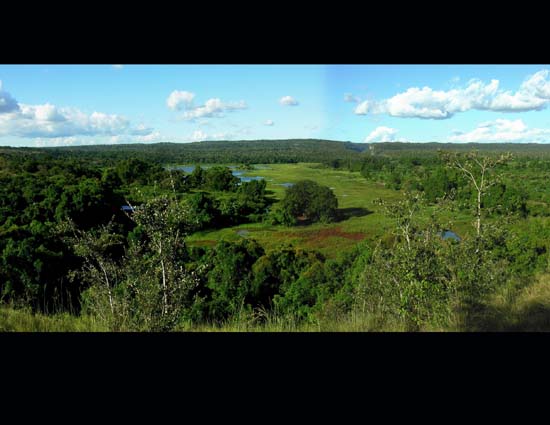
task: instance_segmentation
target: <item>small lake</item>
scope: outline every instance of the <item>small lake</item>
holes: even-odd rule
[[[242,182],[249,182],[255,180],[263,180],[263,177],[259,176],[251,177],[241,176],[243,177],[235,175],[238,177],[239,177]]]
[[[258,176],[251,177],[249,176],[243,176],[241,175],[245,173],[245,171],[239,171],[233,170],[232,173],[235,177],[238,177],[241,181],[242,182],[249,182],[255,180],[262,180],[263,178],[264,177]],[[191,173],[195,170],[195,166],[176,166],[174,167],[169,167],[169,169],[174,170],[178,170],[183,171],[187,173]],[[206,169],[211,168],[208,166],[203,166],[200,168]],[[227,167],[231,169],[235,168],[235,166],[234,166],[230,166],[232,167]]]
[[[274,184],[277,185],[282,186],[287,188],[290,187],[294,186],[294,184],[292,183],[280,183],[278,184]]]
[[[456,241],[460,241],[461,239],[457,234],[450,230],[446,230],[442,232],[441,235],[444,240],[449,239],[455,240]]]

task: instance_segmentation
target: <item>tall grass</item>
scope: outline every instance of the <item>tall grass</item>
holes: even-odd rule
[[[179,329],[194,332],[402,332],[406,330],[404,323],[392,322],[379,316],[369,315],[358,312],[354,312],[337,318],[333,317],[307,320],[302,320],[297,315],[282,314],[272,311],[268,312],[264,311],[252,316],[242,317],[238,316],[220,323],[190,324]]]
[[[517,291],[510,291],[507,287],[495,295],[487,310],[479,320],[479,331],[505,331],[550,332],[550,274],[541,274],[536,277],[533,283]]]
[[[75,316],[68,313],[59,313],[52,315],[45,315],[37,313],[33,313],[30,309],[16,309],[6,306],[0,307],[0,332],[104,332],[110,330],[102,326],[93,316]]]
[[[336,317],[317,318],[306,321],[292,315],[285,315],[270,310],[252,313],[240,313],[233,318],[220,323],[211,322],[203,323],[183,323],[175,330],[182,332],[396,332],[403,332],[407,330],[406,324],[398,320],[356,311]],[[534,282],[518,290],[503,288],[495,295],[486,308],[476,319],[475,331],[523,331],[546,332],[550,331],[550,274],[537,275]],[[110,332],[109,325],[94,316],[88,315],[75,316],[68,313],[60,313],[49,315],[34,313],[29,309],[16,309],[11,306],[1,306],[0,311],[0,332]],[[465,330],[458,321],[453,321],[446,327],[424,326],[420,332],[445,331],[458,331]]]

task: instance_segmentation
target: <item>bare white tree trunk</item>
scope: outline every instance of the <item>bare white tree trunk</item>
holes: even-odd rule
[[[106,286],[108,290],[109,301],[110,305],[111,313],[114,314],[114,307],[110,282],[106,271],[102,263],[103,262],[99,262],[99,265],[104,275]]]
[[[478,190],[477,199],[477,220],[476,225],[477,235],[480,236],[481,230],[481,191]]]
[[[162,272],[162,276],[163,296],[163,313],[165,316],[168,312],[168,300],[167,291],[166,272],[163,258],[162,257],[162,241],[160,241],[159,244],[159,253]]]

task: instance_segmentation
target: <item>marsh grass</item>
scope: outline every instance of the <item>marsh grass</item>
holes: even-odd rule
[[[235,241],[242,239],[237,233],[240,229],[249,231],[247,237],[255,239],[267,250],[273,249],[282,243],[290,243],[299,248],[316,249],[328,258],[333,258],[337,252],[350,251],[356,246],[359,237],[373,241],[378,239],[394,226],[394,222],[383,214],[381,207],[377,206],[374,201],[381,198],[386,201],[399,200],[403,193],[386,187],[379,183],[366,180],[360,173],[323,167],[318,164],[299,163],[297,164],[270,164],[269,169],[256,169],[243,175],[263,176],[267,182],[267,190],[271,192],[274,199],[279,200],[284,197],[285,189],[281,184],[307,179],[313,180],[320,184],[332,188],[338,199],[339,220],[329,224],[316,223],[305,226],[297,226],[289,227],[264,223],[252,223],[220,229],[197,232],[189,237],[187,241],[191,245],[203,245],[210,246],[220,240]],[[471,230],[471,217],[466,213],[456,211],[444,213],[443,219],[453,221],[455,230],[462,236]],[[433,207],[428,207],[424,214],[426,221],[431,214]]]

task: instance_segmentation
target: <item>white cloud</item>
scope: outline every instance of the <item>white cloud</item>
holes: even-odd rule
[[[265,121],[264,124],[264,125],[268,126],[272,126],[274,125],[274,121],[273,121],[269,119]]]
[[[543,129],[537,128],[529,129],[525,123],[520,119],[515,120],[497,119],[494,121],[484,122],[479,124],[474,130],[464,133],[455,132],[448,140],[452,142],[476,143],[491,142],[546,142],[550,141],[550,129]]]
[[[208,138],[211,140],[230,140],[234,138],[236,136],[232,134],[225,132],[218,132],[213,134]]]
[[[527,79],[522,83],[521,90],[527,93],[531,93],[537,97],[543,99],[550,100],[550,80],[549,82],[550,70],[541,70],[533,75]]]
[[[380,126],[374,130],[366,137],[364,141],[365,143],[382,142],[387,142],[395,140],[395,136],[398,130],[388,127]]]
[[[345,93],[344,96],[344,101],[347,102],[356,103],[358,103],[362,100],[358,97],[357,97],[350,93]]]
[[[0,79],[0,114],[11,112],[18,110],[19,108],[17,101],[7,92],[3,90],[2,86],[2,82]]]
[[[13,136],[33,138],[54,139],[51,143],[64,143],[68,140],[75,142],[71,137],[80,136],[107,136],[128,135],[147,136],[153,132],[153,128],[147,128],[144,124],[140,124],[136,128],[132,128],[129,121],[120,115],[97,112],[87,114],[76,108],[58,107],[48,103],[40,105],[31,105],[19,103],[8,93],[2,90],[0,84],[0,136]]]
[[[46,138],[67,137],[79,135],[112,135],[124,133],[129,129],[130,123],[124,117],[97,112],[88,115],[75,108],[58,108],[52,105],[31,105],[19,104],[21,110],[14,112],[0,115],[0,135],[11,135],[23,137],[42,137]]]
[[[180,110],[183,108],[188,108],[192,107],[192,104],[196,94],[186,91],[182,91],[174,90],[167,99],[166,103],[169,109],[174,110]]]
[[[21,117],[28,119],[37,121],[42,122],[62,122],[68,120],[59,109],[53,105],[47,103],[43,105],[31,105],[19,104]]]
[[[73,136],[69,137],[62,137],[45,139],[43,138],[39,138],[35,139],[35,146],[39,147],[58,146],[69,146],[77,144],[91,144],[89,143],[82,143],[82,141]]]
[[[193,102],[195,98],[195,94],[187,91],[182,91],[174,90],[169,96],[166,101],[168,108],[172,110],[184,110],[182,117],[185,120],[195,120],[201,118],[223,117],[225,112],[230,112],[247,108],[247,104],[243,100],[236,102],[224,102],[218,98],[212,98],[207,100],[203,106],[194,106]]]
[[[187,141],[195,141],[218,140],[231,140],[240,139],[244,136],[250,135],[252,133],[250,127],[241,127],[231,131],[219,131],[206,132],[201,129],[195,130],[187,139]]]
[[[113,68],[117,70],[119,70],[123,68],[123,65],[117,64],[119,65],[112,65]]]
[[[237,110],[245,109],[248,107],[244,101],[224,103],[218,98],[213,98],[206,101],[206,103],[202,106],[194,108],[184,112],[183,119],[188,120],[193,120],[198,118],[207,117],[223,117],[225,112],[231,112]]]
[[[280,99],[280,104],[286,106],[296,106],[300,103],[298,101],[291,96],[285,96]]]
[[[499,88],[499,81],[494,79],[489,83],[484,83],[479,80],[470,80],[464,88],[456,88],[446,91],[438,91],[426,86],[422,88],[412,87],[387,99],[380,101],[365,101],[358,104],[354,111],[356,115],[377,114],[387,114],[395,117],[433,119],[449,119],[456,113],[471,110],[485,110],[503,112],[519,112],[545,109],[550,99],[550,74],[548,70],[543,70],[527,78],[516,92],[506,91]]]
[[[163,138],[160,133],[161,132],[155,131],[157,132],[152,132],[149,134],[140,135],[136,137],[135,136],[135,141],[138,142],[153,142],[158,141],[163,139]]]
[[[161,141],[167,139],[157,131],[151,132],[144,134],[130,133],[131,135],[124,134],[111,136],[108,140],[101,142],[107,144],[130,143],[139,143],[156,142]]]
[[[459,76],[455,76],[450,79],[450,83],[451,85],[455,85],[459,83],[460,82],[460,78]]]
[[[369,112],[371,105],[372,104],[368,101],[363,101],[355,108],[354,113],[358,115],[365,115]]]
[[[206,139],[207,139],[208,135],[204,132],[201,130],[195,130],[191,136],[191,140],[196,141],[202,141]]]
[[[128,134],[139,136],[145,136],[149,135],[153,133],[153,128],[145,126],[145,124],[141,123],[136,127],[130,130]]]

